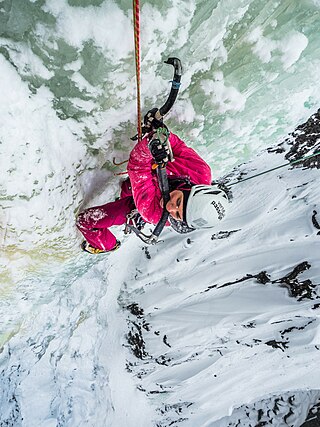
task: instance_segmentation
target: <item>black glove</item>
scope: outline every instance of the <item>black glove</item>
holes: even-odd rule
[[[149,110],[145,116],[144,117],[144,124],[147,129],[156,129],[164,126],[163,121],[163,117],[161,116],[158,108],[154,108],[150,110]]]
[[[156,138],[157,139],[152,139],[149,143],[148,147],[156,163],[160,165],[160,164],[164,164],[168,163],[170,156],[170,149],[167,141],[162,142],[161,140]]]

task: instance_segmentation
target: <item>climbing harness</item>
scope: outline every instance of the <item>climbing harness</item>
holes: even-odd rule
[[[266,174],[270,172],[281,168],[299,163],[311,158],[316,157],[314,156],[320,155],[320,151],[317,151],[311,155],[305,156],[293,161],[287,162],[283,164],[278,166],[259,173],[243,179],[226,185],[228,187],[238,184],[243,182],[257,177]]]
[[[167,221],[169,216],[169,212],[167,211],[165,207],[170,198],[170,192],[169,188],[168,179],[165,166],[159,166],[156,170],[160,188],[163,196],[164,206],[161,218],[151,234],[147,235],[140,230],[138,228],[134,223],[132,226],[130,222],[131,218],[127,221],[126,228],[126,232],[133,231],[144,243],[149,244],[154,244],[158,243],[160,235]]]

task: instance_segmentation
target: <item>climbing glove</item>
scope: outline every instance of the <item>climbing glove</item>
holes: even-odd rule
[[[163,122],[163,118],[160,114],[160,112],[158,108],[154,108],[150,110],[149,110],[144,117],[144,124],[147,129],[157,129],[164,126]]]
[[[164,141],[162,141],[157,138],[153,138],[155,139],[151,139],[148,145],[150,151],[156,164],[160,165],[168,163],[170,159],[170,154],[171,152],[169,142],[168,140]]]

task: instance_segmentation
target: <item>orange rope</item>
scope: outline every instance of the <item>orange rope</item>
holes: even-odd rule
[[[140,141],[142,137],[142,130],[141,121],[142,123],[141,114],[141,103],[140,96],[141,92],[140,79],[140,21],[139,0],[133,0],[133,10],[134,32],[135,58],[136,70],[137,97],[137,119],[138,121],[137,126],[138,140]]]
[[[120,166],[128,162],[129,160],[130,159],[122,161],[121,162],[117,162],[115,157],[113,157],[113,164],[116,166]]]

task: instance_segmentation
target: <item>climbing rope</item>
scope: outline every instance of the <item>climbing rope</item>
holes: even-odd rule
[[[138,141],[142,140],[142,128],[141,124],[142,122],[140,92],[141,94],[140,73],[140,19],[139,0],[133,0],[133,10],[134,32],[134,36],[135,56],[136,74],[137,96],[137,125]]]
[[[119,162],[117,162],[115,157],[113,157],[113,163],[115,166],[119,166],[123,165],[129,161],[129,159]]]
[[[229,184],[226,185],[228,186],[232,186],[254,178],[268,173],[270,172],[281,168],[299,163],[316,156],[319,155],[320,155],[320,151],[318,151],[314,153],[314,154],[299,158],[299,159],[285,163],[276,167],[270,169],[243,179],[239,181]]]

